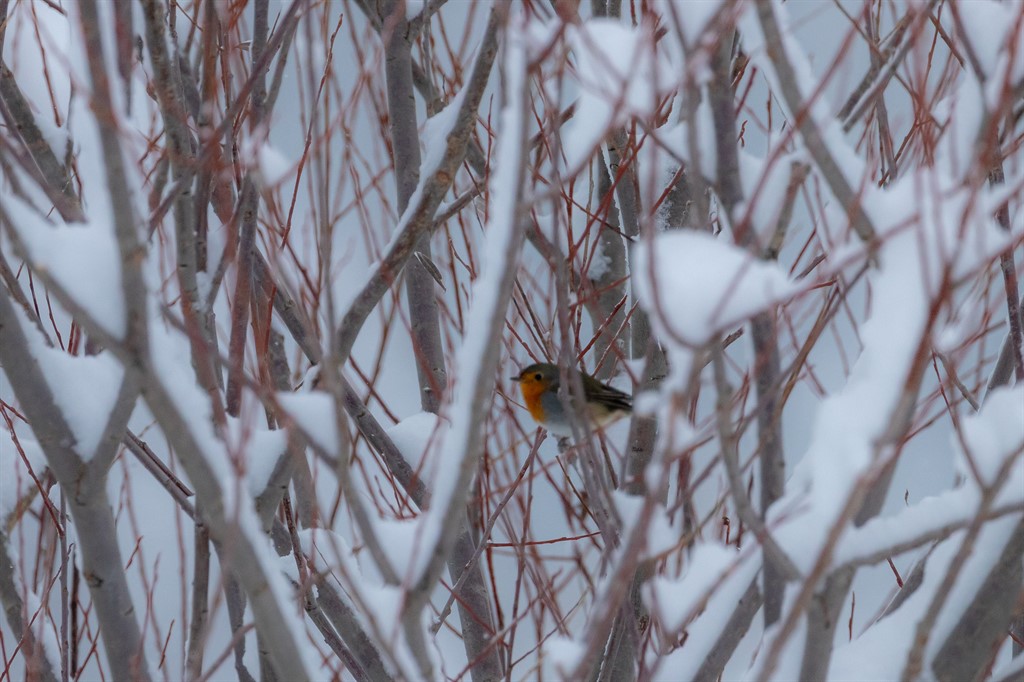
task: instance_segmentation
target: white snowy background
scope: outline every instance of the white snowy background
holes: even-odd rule
[[[1024,81],[1024,9],[992,0],[930,3],[771,2],[801,99],[800,125],[782,92],[787,76],[753,3],[696,2],[622,2],[622,18],[594,18],[590,3],[512,3],[473,131],[490,167],[485,178],[463,163],[437,215],[465,192],[480,191],[431,238],[448,378],[438,416],[422,410],[403,285],[394,284],[367,318],[341,371],[316,372],[276,313],[271,328],[283,335],[292,386],[283,391],[264,376],[266,344],[247,335],[239,416],[223,416],[198,379],[180,302],[174,210],[151,220],[175,181],[159,182],[167,146],[149,51],[119,75],[113,28],[103,34],[128,210],[143,248],[135,263],[141,278],[150,375],[186,425],[183,437],[143,390],[126,425],[192,490],[216,490],[242,553],[213,553],[204,670],[210,679],[237,679],[219,557],[248,557],[271,595],[259,614],[250,603],[245,624],[278,612],[298,654],[293,666],[311,679],[351,678],[304,611],[294,587],[308,569],[332,576],[395,679],[420,679],[425,671],[407,627],[420,628],[435,679],[470,679],[457,612],[432,629],[450,594],[451,577],[433,565],[468,497],[481,528],[513,485],[480,557],[511,679],[573,677],[583,667],[595,621],[618,592],[610,579],[630,559],[650,560],[653,574],[640,591],[651,622],[639,658],[642,679],[691,680],[709,657],[744,591],[761,574],[763,555],[753,530],[743,526],[721,457],[716,371],[737,393],[728,407],[750,500],[760,495],[751,316],[775,315],[784,377],[799,363],[779,417],[787,483],[764,519],[775,544],[801,576],[786,585],[780,621],[766,630],[759,612],[725,663],[723,679],[799,679],[808,625],[805,580],[850,564],[859,566],[839,613],[826,675],[832,679],[900,679],[927,615],[923,678],[1024,517],[1024,383],[986,389],[1009,326],[1001,256],[1018,278],[1024,273],[1024,161],[1020,104]],[[250,171],[260,193],[255,244],[309,321],[322,354],[409,214],[399,212],[387,133],[384,47],[356,2],[301,5],[276,104],[262,125],[238,124],[223,173],[237,194]],[[0,131],[0,252],[29,304],[1,322],[18,326],[85,463],[98,451],[126,376],[125,356],[108,348],[92,355],[81,337],[123,339],[131,323],[115,216],[78,5],[72,3],[10,2],[2,54],[58,162],[70,161],[85,220],[67,221],[13,151],[22,145],[9,124]],[[629,275],[623,311],[646,315],[669,363],[661,386],[636,397],[637,410],[660,423],[643,498],[616,491],[609,496],[623,545],[610,547],[582,497],[584,464],[547,437],[532,458],[536,430],[508,377],[530,362],[582,356],[581,366],[631,393],[643,374],[645,349],[588,342],[606,331],[583,310],[587,291],[555,261],[595,283],[618,265]],[[175,681],[186,676],[194,563],[193,522],[139,459],[121,447],[104,482],[150,677]],[[66,592],[80,532],[69,518],[55,535],[54,517],[76,491],[49,484],[43,440],[21,416],[17,391],[1,366],[0,517],[15,586],[53,671],[66,666]],[[422,190],[443,157],[489,15],[490,2],[429,2],[431,43],[413,48],[448,106],[431,118],[418,98]],[[736,85],[740,203],[731,215],[712,188],[708,214],[673,225],[671,210],[654,208],[682,162],[713,182],[719,170],[709,87],[721,25],[737,27],[747,64]],[[883,93],[894,146],[909,140],[891,173],[871,114],[844,131],[838,112],[872,64],[862,26],[867,7],[883,40],[906,14],[912,44]],[[640,231],[617,256],[604,250],[598,164],[615,169],[627,151],[609,146],[622,129],[644,142],[632,158],[642,211]],[[302,458],[310,476],[290,488],[294,515],[312,514],[295,532],[307,562],[276,552],[253,505],[284,456]],[[344,376],[425,484],[431,502],[425,511],[408,500],[331,391]],[[230,254],[220,283],[213,276],[238,227],[205,205],[210,269],[197,277],[203,307],[209,291],[219,353],[228,356],[238,263]],[[109,679],[111,667],[84,576],[78,591],[79,679]],[[809,120],[856,197],[855,212],[874,229],[875,240],[866,246],[799,126]],[[236,18],[225,53],[237,88],[248,76],[252,13],[218,5],[222,20]],[[169,44],[196,57],[205,3],[178,3]],[[850,508],[888,461],[896,463],[878,516],[855,527]],[[27,664],[9,620],[0,623],[0,679],[23,679]],[[622,421],[601,434],[594,448],[621,478],[630,428]],[[982,130],[1002,111],[1003,182],[990,184]],[[741,229],[767,247],[786,204],[792,215],[775,261],[739,240]],[[993,658],[993,679],[1013,679],[1022,669],[1007,635]],[[195,443],[210,481],[193,481],[174,450],[185,440]],[[882,614],[919,562],[926,562],[921,586],[890,615]],[[426,607],[409,622],[408,599],[423,576],[435,576]],[[257,632],[248,629],[243,665],[259,677]],[[714,361],[709,348],[739,329],[744,332]],[[807,174],[794,200],[786,197],[797,165]],[[272,1],[271,32],[292,4]],[[114,4],[100,2],[100,23],[115,26]],[[1021,610],[1020,576],[1004,598]],[[611,202],[616,226],[629,221],[617,198]],[[551,123],[572,103],[573,115],[556,131]],[[425,3],[406,2],[406,16],[413,20]],[[130,30],[146,34],[139,6]],[[268,429],[267,405],[284,429]]]

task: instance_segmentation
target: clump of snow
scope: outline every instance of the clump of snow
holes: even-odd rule
[[[816,556],[823,529],[850,493],[850,487],[880,454],[879,441],[885,436],[928,323],[928,311],[933,296],[942,295],[943,281],[965,276],[982,266],[1007,245],[1007,235],[995,226],[991,216],[980,212],[966,190],[939,171],[906,176],[884,189],[871,189],[863,205],[871,215],[883,241],[877,255],[878,267],[869,273],[872,290],[871,312],[858,331],[863,349],[841,390],[823,400],[817,414],[807,458],[796,468],[788,486],[790,499],[811,488],[815,522],[785,523],[776,533],[778,541],[796,559]]]
[[[251,131],[242,131],[238,147],[238,157],[243,166],[255,172],[264,187],[273,187],[281,182],[295,171],[297,164],[289,159],[278,149],[269,143],[269,129],[265,126],[261,126]]]
[[[458,116],[468,91],[468,87],[463,87],[450,101],[446,107],[428,119],[423,124],[420,139],[427,141],[422,157],[420,171],[420,182],[414,195],[409,199],[408,208],[413,210],[418,203],[424,182],[438,169],[446,153],[449,136],[453,131],[458,120]]]
[[[831,663],[828,676],[829,680],[891,680],[899,678],[914,640],[915,627],[934,598],[964,539],[965,531],[958,531],[935,547],[926,559],[922,583],[895,612],[875,623],[852,642],[837,645]],[[974,549],[967,558],[952,589],[943,597],[945,604],[931,632],[925,652],[926,662],[934,655],[957,623],[969,603],[975,599],[979,588],[990,572],[993,560],[1002,552],[1020,520],[1020,514],[987,522],[979,532]]]
[[[710,106],[708,97],[704,96],[698,104],[696,110],[688,120],[664,126],[659,133],[659,141],[669,153],[665,162],[664,172],[668,178],[674,176],[682,160],[690,170],[698,167],[703,178],[713,178],[717,176],[717,147],[715,142],[713,113]],[[642,163],[647,161],[650,151],[641,148],[639,157]],[[682,227],[676,224],[668,227]],[[694,148],[692,142],[696,143]]]
[[[570,637],[557,635],[546,640],[542,646],[541,658],[563,677],[575,669],[585,652],[584,644]]]
[[[414,466],[421,462],[430,442],[441,422],[436,414],[425,412],[420,412],[407,417],[385,431],[407,461]]]
[[[689,559],[687,571],[679,578],[656,577],[651,580],[645,594],[645,601],[652,612],[656,612],[668,631],[678,631],[703,610],[705,603],[721,582],[739,564],[739,556],[736,549],[715,543],[705,543],[696,546]]]
[[[664,553],[679,547],[680,541],[684,534],[682,530],[678,525],[674,526],[663,505],[658,505],[653,514],[647,527],[645,555],[649,557],[656,557]],[[647,469],[654,469],[654,464]],[[652,487],[652,490],[657,490],[657,487]]]
[[[4,42],[4,62],[12,71],[22,94],[37,112],[35,121],[48,145],[59,156],[68,143],[69,131],[64,111],[55,111],[49,106],[50,102],[66,103],[72,97],[72,79],[78,84],[88,82],[84,60],[71,58],[80,48],[80,31],[75,29],[76,24],[68,21],[64,10],[43,4],[34,4],[30,11],[11,11],[8,16],[7,36],[36,35],[39,40],[11,39]]]
[[[531,21],[525,23],[522,27],[522,32],[519,37],[527,53],[528,58],[532,61],[540,61],[551,48],[552,44],[558,39],[562,32],[563,23],[555,19],[545,21],[535,16]],[[552,101],[557,101],[557,96],[549,97]]]
[[[445,438],[448,432],[448,423],[440,419],[434,413],[420,412],[407,417],[385,431],[400,452],[405,460],[418,474],[422,480],[432,480],[436,476],[437,452],[430,444]]]
[[[405,0],[405,17],[407,21],[411,21],[421,14],[425,6],[425,0]]]
[[[962,433],[967,452],[963,452],[958,439],[953,439],[959,455],[957,462],[958,469],[969,479],[973,477],[970,466],[965,459],[969,456],[986,486],[993,484],[998,472],[1010,456],[1021,461],[1024,441],[1024,385],[1010,388],[1001,388],[988,395],[980,413],[964,417],[962,423]],[[1024,469],[1018,466],[1014,468],[1015,477],[1010,486],[1019,491],[1024,489]]]
[[[837,548],[833,561],[839,565],[872,555],[887,548],[913,540],[932,530],[970,519],[976,512],[980,496],[974,487],[963,487],[955,490],[948,490],[937,496],[925,498],[893,515],[873,518],[862,526],[848,531]]]
[[[995,73],[1002,59],[1011,53],[1011,43],[1017,43],[1015,72],[1019,73],[1024,70],[1024,37],[1024,27],[1019,20],[1019,8],[1012,3],[1005,3],[994,0],[973,0],[970,4],[970,11],[960,13],[960,25],[956,27],[965,34],[961,37],[967,40],[984,73],[989,76]]]
[[[729,618],[761,567],[760,551],[739,553],[734,549],[715,544],[703,544],[697,546],[689,559],[687,571],[682,577],[674,580],[662,577],[654,580],[646,589],[644,598],[650,609],[679,628],[685,626],[687,637],[683,645],[660,660],[660,671],[674,679],[694,679],[698,670],[727,626]]]
[[[281,429],[277,430],[259,429],[237,418],[227,417],[228,430],[227,437],[229,450],[241,450],[245,455],[246,480],[250,494],[256,496],[263,492],[275,467],[287,448],[287,432]]]
[[[1020,679],[1024,678],[1024,656],[1018,656],[1003,664],[995,668],[990,675],[990,679],[997,680],[1003,680]]]
[[[426,563],[430,556],[430,549],[424,542],[425,538],[422,530],[423,516],[412,519],[378,519],[374,521],[377,537],[385,540],[380,544],[391,565],[399,575],[407,576],[412,580],[416,580],[426,568]]]
[[[656,556],[677,546],[680,536],[680,530],[672,526],[668,515],[663,505],[656,505],[647,522],[645,530],[646,536],[644,551],[644,556]],[[627,536],[640,521],[644,505],[649,503],[644,497],[630,494],[620,490],[612,491],[612,500],[618,515],[622,522],[622,534]]]
[[[277,396],[277,401],[290,418],[315,445],[328,453],[340,452],[340,440],[338,432],[335,405],[331,396],[323,392],[298,393],[280,392]]]
[[[14,509],[18,501],[36,486],[10,435],[5,434],[0,437],[8,440],[0,441],[0,471],[5,472],[0,478],[0,527],[6,524],[7,517]],[[20,435],[18,441],[33,472],[39,478],[47,465],[44,453],[36,440]]]
[[[312,671],[320,669],[313,649],[305,637],[305,626],[299,615],[291,587],[279,569],[278,558],[268,536],[264,533],[251,496],[238,479],[229,462],[229,452],[225,440],[230,434],[218,433],[214,428],[210,398],[195,382],[190,359],[190,347],[184,335],[176,333],[158,333],[158,329],[165,324],[158,316],[152,301],[149,309],[151,333],[149,339],[155,377],[182,418],[199,450],[200,461],[185,462],[200,496],[221,497],[224,516],[222,529],[235,535],[240,551],[257,566],[248,565],[241,575],[248,575],[250,589],[257,580],[264,589],[251,594],[253,609],[264,618],[268,613],[286,621],[282,630],[293,639],[286,645],[297,652],[303,679],[310,679]],[[196,481],[196,474],[207,476],[202,482]],[[333,428],[334,420],[326,422]]]
[[[37,271],[48,273],[75,301],[89,316],[115,337],[124,338],[126,323],[121,282],[120,256],[111,221],[101,221],[71,226],[55,226],[33,208],[14,195],[5,196],[1,209],[7,214],[9,224],[26,250],[28,259]]]
[[[113,409],[117,401],[124,375],[124,367],[107,352],[88,357],[75,357],[61,350],[47,346],[33,325],[29,323],[20,309],[16,309],[16,315],[29,344],[29,350],[38,363],[56,405],[75,438],[75,450],[83,460],[89,460],[94,456]]]
[[[278,150],[269,144],[264,144],[259,147],[257,154],[257,160],[260,177],[264,186],[269,187],[276,186],[292,174],[296,165],[288,159]]]
[[[315,528],[298,532],[299,540],[304,554],[311,559],[313,567],[318,571],[328,573],[340,588],[339,596],[347,602],[368,633],[380,633],[395,639],[387,643],[389,649],[397,654],[395,661],[386,661],[388,665],[395,662],[406,671],[416,671],[417,667],[400,630],[396,630],[395,625],[401,621],[406,602],[404,590],[399,587],[385,585],[373,561],[360,561],[366,552],[356,553],[344,536],[325,529]],[[407,673],[395,676],[414,678],[414,674]],[[398,543],[389,540],[385,545]]]
[[[783,45],[768,45],[755,11],[748,9],[741,13],[737,22],[744,39],[744,49],[750,58],[752,64],[769,83],[773,92],[783,92],[775,69],[777,62],[771,55],[783,49],[793,69],[801,94],[800,101],[801,111],[787,111],[788,120],[794,121],[807,116],[823,139],[830,154],[849,187],[857,188],[874,183],[869,179],[870,171],[862,157],[848,141],[836,114],[840,105],[823,96],[817,96],[819,79],[815,75],[808,55],[794,36],[795,30],[789,18],[786,5],[772,3],[772,9],[778,21]],[[788,110],[788,104],[782,102],[783,106]]]
[[[985,327],[983,316],[985,312],[984,294],[979,290],[972,293],[963,300],[957,302],[948,322],[944,324],[936,323],[936,327],[932,334],[932,343],[937,351],[941,353],[952,353],[969,345],[978,329]]]
[[[699,346],[714,338],[720,331],[739,324],[751,316],[790,297],[798,291],[798,287],[782,269],[773,264],[757,260],[745,251],[703,232],[681,230],[658,235],[650,242],[641,244],[633,248],[634,276],[641,306],[648,311],[662,338],[676,340],[688,345]]]
[[[611,258],[605,254],[603,241],[598,240],[595,245],[593,253],[586,268],[587,277],[593,280],[597,280],[603,277],[608,271],[611,265]],[[584,260],[582,250],[577,251],[577,260],[582,262]]]
[[[56,636],[54,629],[46,626],[47,619],[42,616],[46,609],[38,593],[24,584],[23,580],[18,575],[15,579],[16,588],[20,588],[20,592],[24,597],[24,607],[32,628],[33,633],[37,641],[42,643],[42,649],[52,672],[61,670],[62,653],[63,649]],[[43,596],[48,596],[46,591]]]
[[[76,438],[76,451],[85,460],[91,459],[96,451],[118,397],[124,373],[123,366],[106,352],[92,357],[74,357],[62,351],[39,345],[32,348],[32,352],[39,361],[40,366],[53,394],[55,402]]]
[[[683,36],[689,45],[694,45],[703,38],[707,39],[706,28],[724,8],[723,0],[674,0],[678,17]]]
[[[749,219],[751,227],[762,245],[767,245],[775,232],[779,216],[785,203],[787,191],[794,171],[794,165],[806,160],[803,153],[797,152],[775,156],[770,152],[765,159],[742,150],[738,153],[740,176],[746,200],[739,210],[736,217],[743,216]]]
[[[581,93],[575,107],[579,113],[567,124],[563,140],[568,169],[577,169],[587,161],[611,128],[622,125],[632,116],[645,117],[651,115],[657,105],[658,94],[656,86],[671,82],[668,66],[657,57],[653,49],[654,41],[647,26],[633,27],[611,18],[594,18],[579,26],[566,26],[566,40],[575,58],[575,75]]]
[[[655,416],[658,412],[659,407],[663,404],[663,400],[660,394],[656,391],[643,391],[634,396],[633,403],[633,413],[637,415],[646,417]]]

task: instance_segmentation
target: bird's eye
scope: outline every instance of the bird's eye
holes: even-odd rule
[[[538,381],[542,380],[543,376],[540,372],[534,374],[534,380]]]

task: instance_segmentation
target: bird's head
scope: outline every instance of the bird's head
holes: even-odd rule
[[[529,399],[548,390],[553,386],[557,386],[559,379],[559,370],[557,366],[549,363],[536,363],[525,368],[517,375],[510,378],[519,384],[524,398]]]

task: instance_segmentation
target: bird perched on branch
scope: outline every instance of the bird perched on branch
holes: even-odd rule
[[[559,367],[549,363],[537,363],[527,367],[511,379],[519,384],[525,405],[533,418],[553,434],[561,436],[572,436],[572,427],[559,393],[561,376]],[[627,394],[614,388],[583,372],[573,369],[572,372],[580,377],[589,420],[591,428],[599,428],[630,414],[632,410],[632,398]]]

